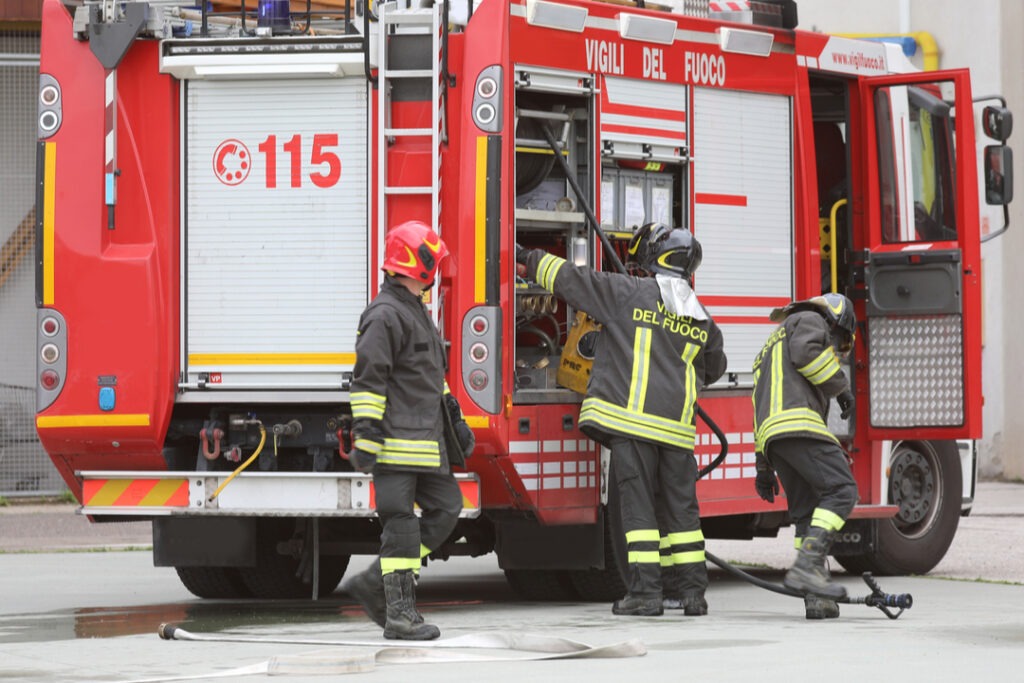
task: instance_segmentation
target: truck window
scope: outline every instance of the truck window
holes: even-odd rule
[[[955,152],[953,140],[954,124],[952,107],[941,98],[944,83],[938,82],[909,86],[892,86],[880,88],[875,93],[875,112],[878,134],[881,233],[883,243],[952,241],[957,239],[955,204]]]

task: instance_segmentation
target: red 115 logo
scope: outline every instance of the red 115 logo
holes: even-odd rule
[[[318,188],[328,188],[338,184],[342,170],[341,159],[337,152],[329,149],[339,147],[338,134],[314,134],[308,162],[319,170],[309,173],[308,179]],[[247,147],[238,140],[230,139],[222,142],[215,151],[213,164],[216,177],[223,183],[230,186],[239,185],[248,177],[251,167],[251,156]],[[281,149],[289,157],[290,187],[299,189],[303,184],[302,166],[303,156],[303,138],[297,133],[281,145]],[[277,166],[278,144],[276,135],[270,135],[256,147],[265,158],[265,187],[271,189],[278,188]]]

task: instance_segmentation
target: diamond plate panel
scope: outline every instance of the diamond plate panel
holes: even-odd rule
[[[964,421],[964,399],[962,319],[960,315],[868,318],[870,409],[871,426],[899,428],[961,426]]]

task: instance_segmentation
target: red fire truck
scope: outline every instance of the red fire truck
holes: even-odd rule
[[[755,496],[750,364],[773,327],[767,314],[792,300],[836,290],[855,300],[861,327],[849,371],[858,400],[849,422],[830,415],[830,427],[847,445],[861,500],[834,552],[843,567],[886,573],[927,572],[944,556],[972,490],[972,462],[956,446],[982,435],[979,188],[990,205],[1010,201],[1010,113],[997,104],[973,104],[967,70],[917,72],[894,45],[797,30],[793,0],[767,2],[512,0],[316,4],[273,1],[189,10],[173,0],[66,3],[44,0],[39,102],[38,193],[38,433],[48,454],[92,521],[152,519],[155,564],[175,567],[185,586],[199,597],[315,597],[336,588],[352,555],[377,551],[373,479],[353,472],[339,453],[348,447],[349,395],[357,318],[381,282],[382,241],[390,227],[413,218],[433,224],[452,250],[428,305],[451,349],[448,381],[477,437],[477,452],[459,475],[466,507],[454,535],[431,559],[496,552],[511,585],[528,598],[610,599],[622,591],[615,491],[607,488],[608,455],[576,425],[593,331],[584,315],[516,277],[513,244],[539,247],[608,270],[637,226],[655,220],[691,228],[705,249],[695,289],[723,330],[729,366],[724,378],[701,393],[696,458],[710,473],[697,485],[707,538],[772,536],[789,523],[783,500],[770,505]]]

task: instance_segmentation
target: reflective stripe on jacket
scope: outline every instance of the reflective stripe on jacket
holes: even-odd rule
[[[764,453],[768,444],[775,438],[799,436],[838,443],[838,439],[828,430],[825,420],[830,398],[837,395],[849,386],[832,345],[830,331],[824,318],[818,312],[802,311],[789,315],[769,337],[753,364],[755,386],[753,393],[755,445],[758,452]]]
[[[428,469],[449,470],[444,446],[442,414],[442,398],[445,387],[445,356],[442,339],[422,302],[405,287],[388,276],[379,293],[364,311],[360,319],[356,344],[356,358],[350,395],[353,418],[380,420],[385,441],[377,453],[377,467],[387,469],[413,471]]]
[[[695,435],[695,406],[698,390],[717,380],[725,371],[726,363],[721,332],[709,315],[703,320],[671,313],[666,309],[656,278],[642,278],[578,267],[561,258],[539,250],[531,250],[528,255],[528,274],[538,283],[574,307],[584,311],[604,326],[599,336],[587,392],[581,408],[579,424],[582,431],[603,444],[616,436],[668,445],[675,448],[693,450]]]

